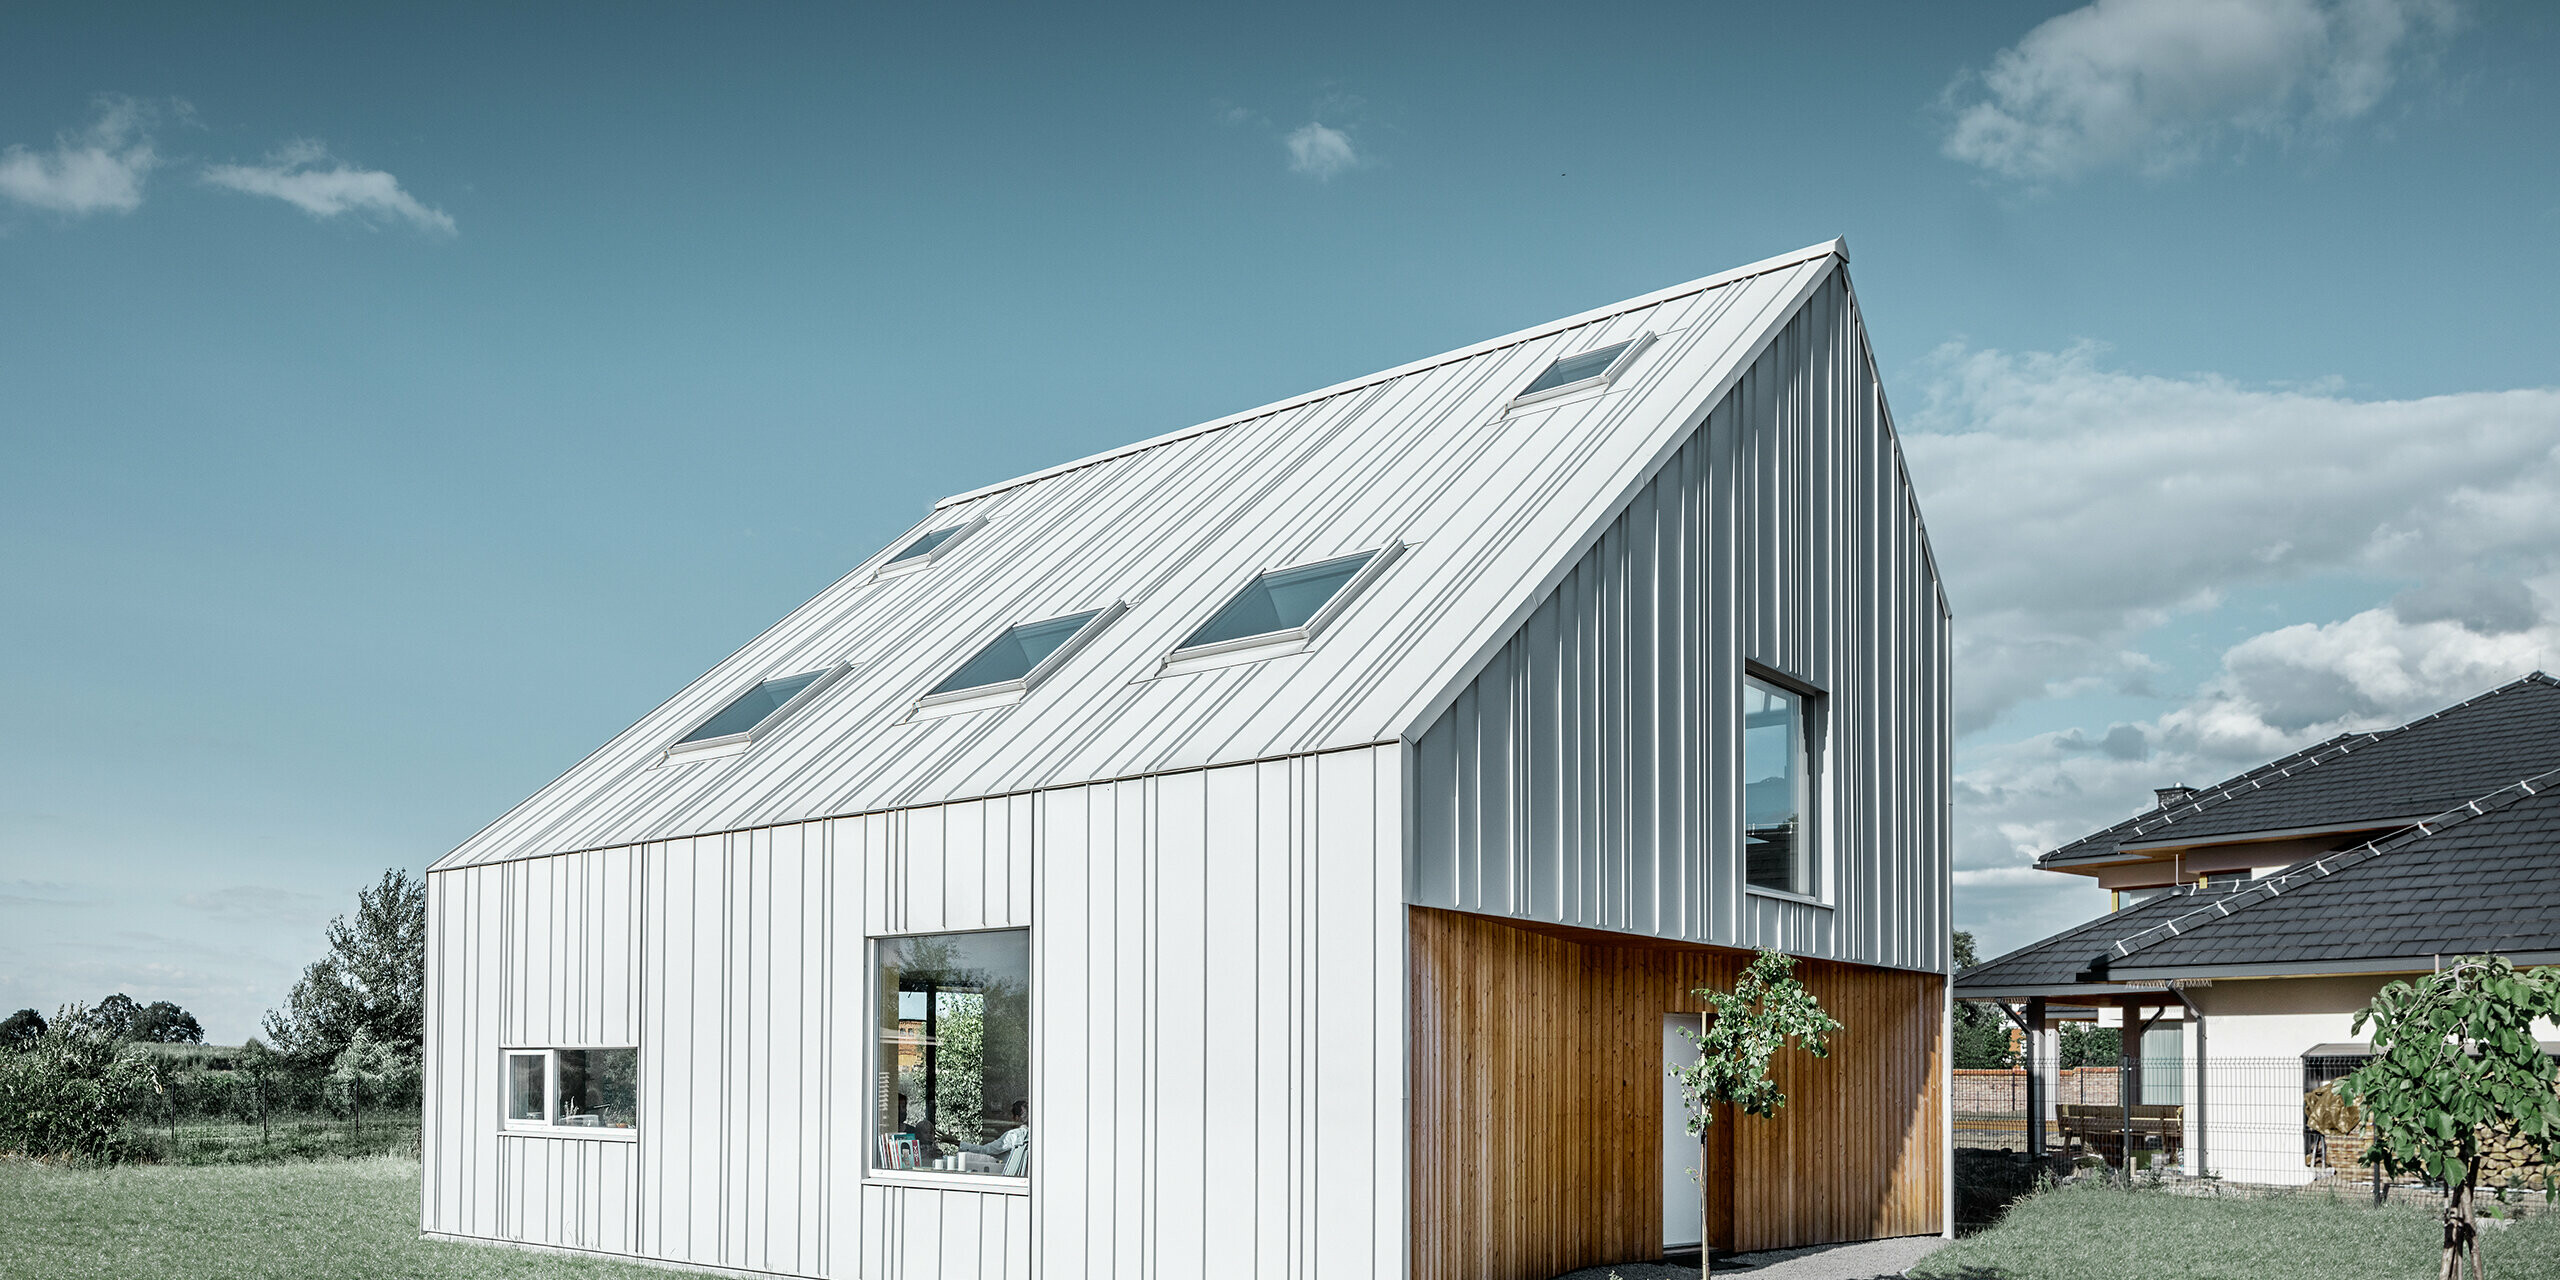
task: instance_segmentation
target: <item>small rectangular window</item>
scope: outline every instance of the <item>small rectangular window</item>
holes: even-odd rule
[[[1812,770],[1806,696],[1748,676],[1743,683],[1743,761],[1744,861],[1749,886],[1802,895],[1813,894],[1808,826]]]
[[[507,1119],[511,1121],[543,1123],[548,1117],[547,1053],[509,1053],[507,1057]]]
[[[636,1130],[638,1105],[638,1056],[636,1047],[585,1047],[506,1051],[506,1122],[510,1131],[555,1130],[599,1130],[616,1137],[628,1137]]]
[[[637,1052],[635,1048],[587,1048],[555,1050],[558,1071],[556,1125],[619,1128],[633,1128],[637,1107]]]
[[[872,1168],[1015,1178],[1028,1177],[1032,1143],[1029,1086],[1030,961],[1026,929],[883,938],[876,942],[876,1038]]]
[[[1606,385],[1627,362],[1650,341],[1650,334],[1558,359],[1514,397],[1513,403],[1544,399],[1592,386]]]

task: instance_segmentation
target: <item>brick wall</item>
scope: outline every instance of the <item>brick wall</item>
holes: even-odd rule
[[[1953,1108],[1960,1113],[2025,1113],[2026,1073],[2023,1069],[1995,1070],[1959,1069],[1953,1072]],[[2119,1068],[2073,1068],[2060,1071],[2055,1104],[2118,1105],[2120,1098],[2118,1087]]]

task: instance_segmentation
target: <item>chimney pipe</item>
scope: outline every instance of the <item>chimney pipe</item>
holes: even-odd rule
[[[2155,788],[2155,796],[2158,808],[2164,810],[2192,799],[2198,793],[2195,788],[2179,785]]]

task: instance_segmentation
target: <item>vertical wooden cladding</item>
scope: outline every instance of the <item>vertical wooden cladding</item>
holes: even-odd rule
[[[1745,955],[1701,947],[1575,932],[1538,933],[1484,917],[1421,908],[1411,911],[1411,1273],[1415,1280],[1539,1280],[1575,1268],[1659,1257],[1661,1246],[1661,1015],[1702,1010],[1694,989],[1729,983]],[[1716,1244],[1745,1250],[1938,1232],[1943,1225],[1941,976],[1806,960],[1798,974],[1845,1027],[1827,1060],[1787,1054],[1778,1069],[1790,1103],[1776,1118],[1722,1118],[1732,1144],[1730,1237]]]
[[[1042,792],[1040,927],[1035,931],[1037,1164],[1033,1215],[1043,1276],[1391,1276],[1403,1273],[1404,1233],[1395,1212],[1404,1169],[1402,1063],[1401,754],[1379,747]]]
[[[1816,293],[1417,746],[1412,901],[1425,905],[1914,969],[1942,970],[1950,918],[1946,837],[1946,620],[1917,507],[1904,476],[1846,278],[1836,274]],[[1766,663],[1826,692],[1826,908],[1741,892],[1738,686],[1746,662]]]

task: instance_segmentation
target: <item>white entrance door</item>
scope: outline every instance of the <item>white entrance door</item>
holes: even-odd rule
[[[1694,1172],[1703,1160],[1700,1140],[1686,1132],[1686,1114],[1677,1084],[1670,1078],[1668,1069],[1696,1062],[1696,1045],[1680,1031],[1697,1032],[1702,1024],[1698,1015],[1667,1014],[1662,1017],[1663,1061],[1662,1149],[1663,1243],[1666,1250],[1700,1247],[1703,1236],[1700,1188]]]

